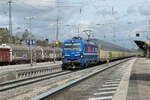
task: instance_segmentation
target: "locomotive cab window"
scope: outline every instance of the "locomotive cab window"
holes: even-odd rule
[[[70,43],[64,43],[64,50],[81,50],[81,43],[79,42],[74,42]]]

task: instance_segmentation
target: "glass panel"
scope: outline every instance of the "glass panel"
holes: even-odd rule
[[[71,43],[65,43],[64,45],[64,49],[67,50],[81,50],[81,43],[79,42],[75,42]]]

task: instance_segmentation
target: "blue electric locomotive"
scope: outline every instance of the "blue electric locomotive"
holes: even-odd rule
[[[98,45],[95,43],[91,41],[83,40],[83,39],[79,37],[75,37],[69,40],[67,40],[63,43],[62,56],[63,56],[62,59],[62,69],[70,69],[79,68],[83,68],[89,65],[90,64],[94,64],[98,63],[99,59],[99,54]]]

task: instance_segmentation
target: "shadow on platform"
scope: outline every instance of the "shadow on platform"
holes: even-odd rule
[[[150,81],[150,74],[146,73],[142,74],[133,74],[131,75],[130,80],[137,80]]]

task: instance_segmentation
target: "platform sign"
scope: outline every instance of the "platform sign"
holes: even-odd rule
[[[32,40],[32,45],[35,45],[36,44],[34,40]]]
[[[30,45],[30,41],[28,39],[26,42],[26,45]]]
[[[136,37],[139,37],[141,35],[138,33],[136,33]]]
[[[27,40],[26,43],[26,45],[35,45],[36,44],[34,40],[29,41],[31,40]]]

